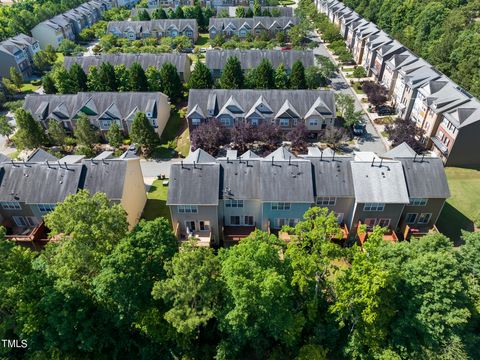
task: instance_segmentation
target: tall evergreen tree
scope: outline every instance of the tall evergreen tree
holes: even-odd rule
[[[182,6],[178,6],[176,10],[175,11],[175,18],[177,19],[181,19],[185,18],[184,12]]]
[[[245,82],[244,76],[239,59],[236,57],[229,57],[226,62],[220,80],[220,84],[223,89],[240,89],[244,87],[244,80]]]
[[[275,87],[278,89],[288,89],[289,87],[289,82],[288,75],[286,71],[285,65],[282,63],[276,68],[275,73]]]
[[[31,114],[22,108],[16,110],[15,114],[15,118],[17,126],[17,130],[13,137],[13,140],[17,148],[21,150],[24,149],[32,149],[36,148],[40,146],[44,143],[45,139],[44,132],[39,122],[35,121]]]
[[[115,70],[112,64],[108,62],[103,62],[100,66],[98,71],[99,81],[102,87],[102,91],[117,91],[117,84],[115,74]]]
[[[289,80],[291,89],[306,89],[307,87],[306,79],[305,74],[305,69],[302,62],[300,60],[296,60],[292,66],[292,69]]]
[[[50,140],[54,145],[63,146],[65,143],[66,134],[64,126],[58,121],[51,119],[48,123],[48,135],[50,139]]]
[[[254,87],[258,89],[275,89],[275,83],[274,70],[269,60],[267,59],[263,59],[255,70],[255,82]]]
[[[195,65],[194,69],[191,74],[188,84],[190,89],[209,89],[213,87],[213,79],[210,71],[206,65],[202,61],[197,61]]]
[[[112,147],[117,148],[122,144],[123,136],[120,127],[117,122],[114,122],[110,127],[106,135],[106,138],[109,143]]]
[[[181,98],[183,86],[177,71],[176,67],[171,63],[167,62],[167,63],[163,64],[160,70],[160,75],[162,86],[162,92],[168,96],[169,96],[172,101],[176,101]]]
[[[9,71],[10,77],[10,78],[12,82],[18,90],[21,88],[23,82],[23,78],[21,73],[14,67],[10,67]]]
[[[147,10],[146,9],[142,9],[138,14],[138,20],[143,21],[147,21],[151,20],[150,16]]]
[[[148,81],[144,71],[142,67],[139,62],[135,62],[130,66],[129,71],[129,90],[132,91],[148,91]]]
[[[159,138],[152,125],[144,113],[138,112],[135,116],[133,120],[130,132],[130,136],[133,143],[140,145],[144,151],[148,153],[152,151],[159,142]]]
[[[74,131],[74,134],[79,144],[88,147],[90,147],[98,141],[98,136],[97,132],[93,127],[90,122],[88,118],[85,114],[81,114],[77,122],[76,127]]]
[[[43,89],[46,94],[55,94],[57,91],[55,84],[55,82],[52,77],[51,75],[47,74],[45,75],[44,75],[42,79],[42,83]]]
[[[88,90],[87,85],[87,76],[82,68],[78,63],[74,63],[71,67],[69,71],[70,78],[75,82],[77,92],[83,91],[87,91]]]

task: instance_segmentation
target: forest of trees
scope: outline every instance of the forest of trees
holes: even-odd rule
[[[0,41],[20,33],[30,34],[30,30],[37,24],[58,14],[80,5],[85,1],[81,0],[48,0],[44,1],[32,0],[15,1],[11,6],[0,6]]]
[[[301,359],[427,359],[462,360],[479,358],[480,262],[480,234],[464,234],[465,244],[455,250],[450,240],[439,234],[397,243],[385,242],[378,227],[363,246],[343,247],[330,240],[340,235],[336,217],[326,209],[312,208],[295,228],[287,228],[293,239],[287,244],[271,234],[256,231],[235,246],[215,252],[188,242],[178,244],[166,219],[142,220],[134,230],[128,231],[125,213],[120,205],[112,205],[104,194],[89,195],[85,190],[69,197],[45,218],[46,225],[61,240],[50,244],[41,252],[34,252],[1,239],[0,244],[0,338],[27,340],[28,348],[0,348],[0,357],[12,359],[82,359],[95,358],[134,359]]]
[[[412,1],[384,0],[344,0],[345,5],[350,7],[366,18],[372,21],[385,31],[450,77],[460,85],[473,94],[480,98],[480,0],[434,0]]]

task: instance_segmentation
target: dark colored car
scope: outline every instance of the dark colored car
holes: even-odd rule
[[[385,105],[380,105],[382,106],[377,106],[376,111],[378,114],[379,115],[383,116],[388,115],[393,115],[395,114],[395,110],[393,107]]]
[[[193,53],[193,49],[191,48],[184,48],[180,51],[183,53]]]
[[[366,130],[366,125],[363,123],[359,123],[352,126],[352,130],[354,134],[354,135],[359,136],[365,134]]]

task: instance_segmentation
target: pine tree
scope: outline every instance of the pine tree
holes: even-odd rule
[[[254,87],[258,89],[274,89],[275,85],[274,70],[269,60],[267,59],[263,59],[255,70],[255,82]]]
[[[146,77],[148,82],[148,87],[150,91],[162,91],[162,82],[160,72],[160,70],[153,66],[149,66],[145,72]]]
[[[22,108],[16,110],[15,114],[15,118],[17,126],[17,130],[13,138],[14,143],[19,150],[28,149],[32,149],[36,148],[40,146],[44,143],[45,138],[44,131],[39,122],[35,121],[31,114]]]
[[[159,138],[150,122],[144,113],[139,112],[135,116],[131,126],[130,135],[132,142],[141,146],[147,152],[151,152],[159,142]]]
[[[74,132],[74,134],[77,139],[79,144],[87,147],[91,147],[95,143],[98,141],[98,137],[97,133],[90,123],[88,117],[83,113],[78,120]]]
[[[138,13],[138,20],[143,21],[147,21],[151,20],[150,16],[147,10],[145,8]]]
[[[184,12],[183,11],[182,6],[178,6],[175,12],[175,18],[177,19],[181,19],[185,18]]]
[[[301,61],[297,60],[293,65],[292,67],[292,71],[289,79],[290,83],[290,88],[293,89],[306,89],[307,87],[305,73],[305,69]]]
[[[197,61],[193,70],[190,76],[189,82],[188,84],[190,89],[209,89],[213,87],[213,79],[210,71],[206,65],[202,61]]]
[[[10,77],[10,78],[12,82],[18,90],[22,87],[23,79],[21,73],[14,67],[10,67],[9,71]]]
[[[259,1],[257,0],[254,1],[253,11],[253,15],[256,16],[261,16],[262,14],[261,5]]]
[[[132,91],[148,91],[148,81],[144,71],[142,67],[139,62],[135,62],[130,66],[129,71],[129,90]]]
[[[10,124],[8,119],[6,116],[2,115],[0,117],[0,135],[5,136],[8,140],[11,134],[12,135],[14,131],[14,127]]]
[[[98,71],[99,81],[102,87],[102,91],[117,91],[117,84],[115,74],[115,70],[112,64],[108,62],[103,62],[100,66]]]
[[[283,63],[279,65],[275,71],[275,87],[279,89],[287,89],[289,86],[289,82],[288,75],[286,71],[285,65]]]
[[[62,124],[58,121],[51,119],[53,120],[49,120],[48,125],[48,135],[50,139],[50,140],[54,145],[63,146],[65,143],[66,133],[64,128]]]
[[[220,80],[221,87],[224,89],[240,89],[244,87],[244,81],[245,81],[243,72],[241,66],[240,62],[237,57],[229,57],[226,62]]]
[[[171,100],[175,101],[179,99],[182,94],[182,90],[183,86],[175,66],[168,62],[163,64],[160,70],[160,75],[162,86],[162,91],[165,95],[169,96]]]
[[[120,93],[121,92],[129,91],[130,87],[129,80],[129,74],[128,70],[124,64],[119,64],[114,67],[115,71],[115,75],[117,83],[117,89]]]
[[[82,68],[78,63],[74,63],[71,67],[69,71],[69,75],[73,82],[75,82],[76,86],[76,92],[85,91],[87,91],[87,76]]]
[[[42,78],[42,83],[43,89],[46,94],[55,94],[57,91],[53,78],[48,74]]]
[[[106,135],[106,138],[110,145],[115,148],[118,148],[122,143],[123,138],[121,130],[117,122],[114,122],[110,127]]]
[[[240,6],[235,9],[235,16],[238,18],[245,18],[246,12],[245,13],[245,8],[242,6]]]

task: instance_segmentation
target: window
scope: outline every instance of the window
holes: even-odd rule
[[[390,225],[391,219],[384,218],[380,218],[378,222],[378,226],[383,227],[381,228],[385,227],[388,227]]]
[[[221,118],[220,121],[224,126],[231,126],[231,119],[229,118]]]
[[[309,120],[309,126],[318,126],[318,120],[316,119],[313,119]]]
[[[192,118],[191,121],[192,121],[192,125],[199,125],[201,121],[199,118]]]
[[[364,207],[364,211],[383,211],[385,206],[385,204],[383,203],[365,203]]]
[[[282,202],[278,202],[276,203],[272,203],[271,208],[273,210],[290,210],[290,203]]]
[[[418,214],[416,213],[407,213],[405,218],[406,224],[413,224],[415,223],[418,216]]]
[[[240,216],[231,216],[230,219],[230,224],[233,225],[240,225]]]
[[[427,203],[427,199],[425,198],[410,198],[410,205],[417,206],[425,206]]]
[[[56,205],[54,204],[37,204],[37,207],[40,213],[45,214],[50,212],[53,211]]]
[[[244,219],[244,224],[249,226],[253,226],[254,224],[254,220],[253,216],[245,216]]]
[[[12,217],[16,225],[20,227],[27,227],[27,223],[25,217],[21,216],[14,216]]]
[[[279,119],[279,125],[284,127],[288,127],[289,125],[289,120],[287,119]]]
[[[335,213],[335,215],[337,218],[337,222],[340,224],[344,223],[343,222],[344,217],[344,213]]]
[[[17,202],[1,202],[1,207],[5,210],[21,210],[21,207],[19,203]]]
[[[428,224],[431,218],[432,214],[430,213],[421,213],[418,219],[418,224]]]
[[[178,213],[197,213],[198,211],[198,209],[196,205],[181,205],[179,206],[178,207]]]
[[[251,119],[251,125],[254,126],[258,126],[259,120],[260,119]]]
[[[191,232],[195,231],[196,227],[195,221],[186,221],[185,223],[187,230],[187,232]]]
[[[334,197],[318,197],[317,200],[317,205],[324,206],[334,206],[336,203],[336,198]]]
[[[374,227],[376,223],[376,219],[374,218],[369,218],[365,219],[365,226],[366,224],[368,228],[370,228]]]
[[[236,200],[230,199],[232,200],[226,200],[225,205],[225,207],[230,208],[243,208],[243,200]]]
[[[299,219],[293,218],[275,218],[274,223],[274,227],[278,229],[279,229],[285,225],[287,225],[293,227],[299,222]]]
[[[206,231],[210,230],[210,226],[209,221],[200,221],[199,223],[199,227],[201,231]]]

